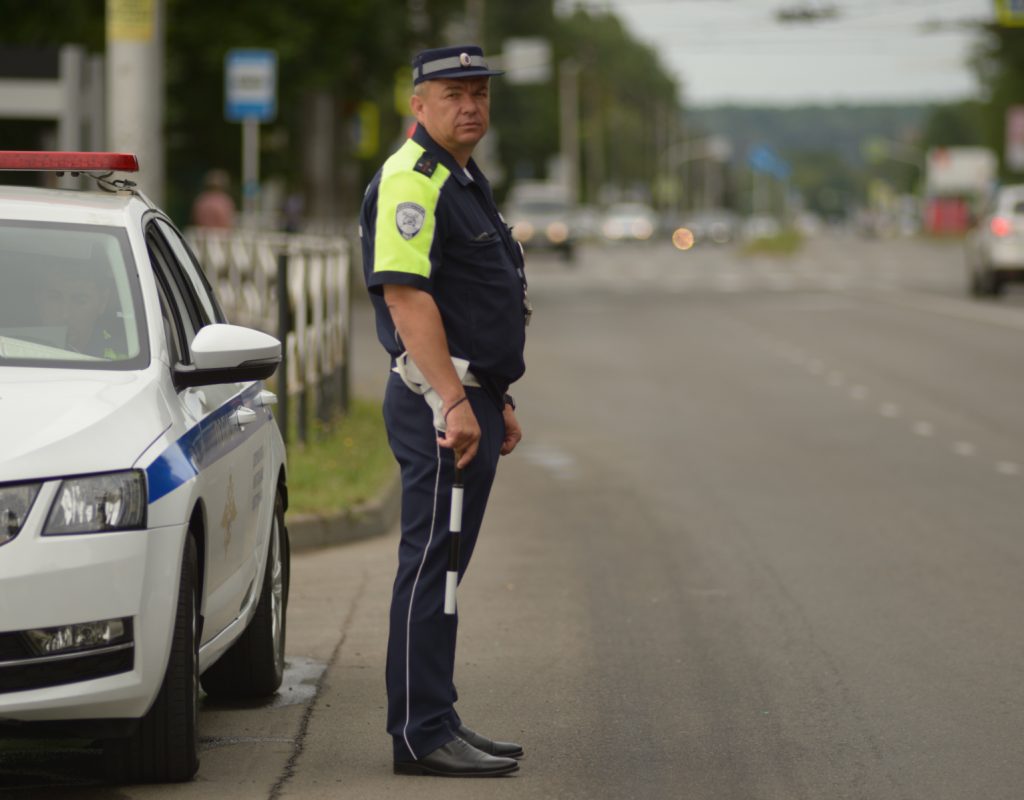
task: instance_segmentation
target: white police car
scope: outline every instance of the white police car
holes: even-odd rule
[[[283,443],[268,407],[275,399],[261,384],[280,362],[280,342],[264,333],[228,324],[193,254],[168,218],[124,181],[110,182],[108,173],[103,193],[0,186],[0,738],[41,732],[95,738],[103,743],[105,761],[115,780],[130,781],[188,781],[197,769],[197,706],[199,681],[210,695],[257,696],[276,692],[283,674],[289,550],[283,515],[287,502]],[[0,169],[101,172],[137,169],[134,155],[0,152]]]

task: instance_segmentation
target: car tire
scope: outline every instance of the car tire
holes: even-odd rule
[[[259,601],[254,615],[246,629],[236,642],[201,677],[202,688],[213,698],[256,698],[270,695],[277,691],[283,681],[288,593],[290,573],[290,551],[282,498],[279,491],[275,501],[267,559]]]
[[[106,740],[103,744],[104,765],[108,778],[117,783],[157,783],[190,781],[198,770],[198,645],[200,637],[198,607],[198,558],[195,539],[187,534],[179,584],[178,598],[170,656],[162,685],[151,708],[140,721],[134,734],[127,738]]]
[[[988,267],[983,267],[977,276],[980,292],[980,296],[987,297],[997,297],[1001,295],[1003,291],[1004,285],[1000,275],[992,269]]]
[[[979,298],[983,296],[984,290],[981,278],[978,272],[972,269],[969,276],[968,287],[969,293],[971,297]]]

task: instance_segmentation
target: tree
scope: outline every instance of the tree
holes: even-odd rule
[[[567,19],[554,18],[551,0],[524,0],[513,5],[488,4],[488,50],[499,51],[505,38],[515,35],[543,35],[551,40],[555,67],[569,57],[578,63],[584,196],[594,202],[606,183],[624,191],[632,188],[649,196],[667,140],[670,119],[678,118],[681,108],[677,84],[666,72],[652,49],[635,40],[615,15],[605,12],[588,12],[579,8]],[[523,178],[547,178],[548,161],[559,152],[557,69],[553,69],[550,81],[540,86],[519,86],[497,83],[491,124],[501,135],[500,152],[509,176]]]
[[[1024,104],[1024,28],[1010,28],[995,24],[984,27],[985,37],[975,54],[973,65],[981,83],[985,88],[982,117],[985,143],[1000,155],[1001,170],[1004,178],[1012,178],[1005,161],[1006,112],[1009,106]]]

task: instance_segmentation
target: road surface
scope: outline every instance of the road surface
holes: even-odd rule
[[[993,303],[967,300],[958,248],[919,241],[866,241],[835,235],[816,239],[795,259],[742,258],[731,248],[678,252],[664,245],[583,248],[574,268],[541,258],[531,264],[534,322],[529,329],[528,376],[515,391],[526,436],[518,452],[503,461],[474,563],[460,591],[459,708],[464,720],[484,733],[521,741],[528,752],[517,775],[487,783],[393,776],[383,723],[385,622],[398,535],[295,556],[289,626],[289,676],[277,703],[255,708],[203,707],[203,762],[196,782],[176,787],[107,787],[98,782],[95,753],[75,743],[0,752],[0,777],[18,797],[129,798],[676,798],[722,800],[1020,798],[1024,779],[1019,739],[1024,726],[1024,661],[1020,617],[1024,599],[1024,292]],[[385,367],[375,351],[366,307],[356,312],[354,386],[364,394],[380,391]]]

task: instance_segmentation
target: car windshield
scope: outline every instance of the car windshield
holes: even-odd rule
[[[142,318],[139,287],[125,232],[117,227],[21,222],[0,222],[0,366],[40,366],[85,369],[138,369],[148,364],[148,351],[140,322]]]

